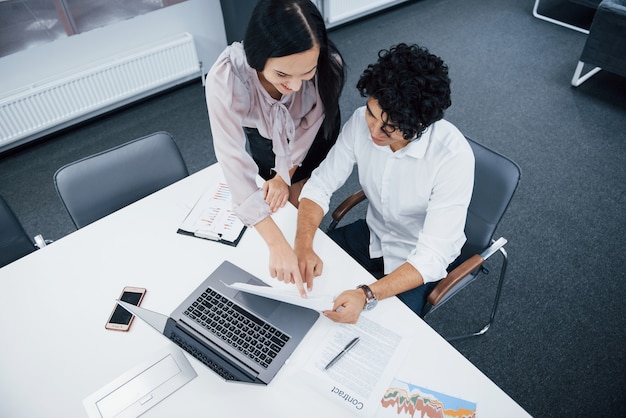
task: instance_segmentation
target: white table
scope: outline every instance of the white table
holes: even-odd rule
[[[0,365],[0,417],[86,416],[82,400],[133,367],[144,362],[147,354],[164,350],[172,343],[138,319],[127,333],[104,330],[104,324],[122,288],[128,285],[148,288],[142,307],[168,314],[225,259],[268,281],[268,249],[254,229],[248,229],[237,248],[181,235],[175,232],[193,204],[220,169],[214,165],[67,236],[40,250],[0,269],[0,329],[2,336]],[[162,417],[185,416],[247,417],[346,416],[346,410],[330,402],[299,379],[297,373],[318,347],[316,343],[335,323],[322,316],[285,366],[268,387],[225,382],[190,356],[190,361],[198,376],[148,412],[147,416]],[[476,402],[479,417],[516,417],[529,416],[524,410],[417,316],[394,298],[381,302],[372,315],[393,315],[419,336],[420,343],[406,360],[404,370],[414,371],[415,382],[424,382],[430,389]],[[317,280],[327,280],[339,290],[370,282],[372,277],[319,231],[315,243],[316,249],[325,262],[324,275]],[[294,237],[296,209],[288,206],[273,216],[290,241]]]

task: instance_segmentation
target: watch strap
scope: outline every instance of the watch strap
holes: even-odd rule
[[[356,287],[359,288],[363,290],[365,294],[366,298],[366,300],[364,308],[367,309],[371,309],[375,306],[377,302],[377,298],[376,297],[368,285],[362,284]]]

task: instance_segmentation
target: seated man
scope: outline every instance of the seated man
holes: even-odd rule
[[[331,196],[347,179],[356,165],[358,169],[359,181],[368,199],[367,218],[335,230],[329,235],[379,281],[340,293],[334,302],[333,310],[324,312],[326,316],[337,322],[355,323],[363,309],[372,309],[378,301],[395,295],[419,315],[428,294],[438,280],[446,276],[446,268],[458,256],[465,241],[464,226],[473,188],[474,170],[474,156],[469,144],[457,128],[443,119],[443,111],[450,106],[450,83],[447,67],[441,59],[416,45],[400,44],[380,52],[378,61],[363,72],[357,86],[362,96],[367,98],[366,106],[357,109],[344,126],[335,146],[331,150],[326,159],[313,173],[301,192],[294,251],[298,257],[303,280],[311,290],[314,277],[321,274],[323,263],[313,249],[314,234],[329,206]],[[303,295],[304,283],[296,283]]]

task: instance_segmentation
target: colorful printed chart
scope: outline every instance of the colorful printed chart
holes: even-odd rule
[[[232,209],[231,192],[228,185],[223,181],[219,181],[214,186],[209,188],[200,198],[184,221],[179,230],[198,237],[219,241],[226,243],[236,243],[238,239],[245,229],[245,226],[240,220]]]
[[[381,400],[382,407],[385,408],[385,413],[377,416],[394,417],[444,418],[475,418],[476,414],[476,404],[471,402],[398,380],[394,380]]]

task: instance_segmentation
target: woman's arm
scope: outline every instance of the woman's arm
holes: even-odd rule
[[[265,241],[268,247],[270,254],[269,272],[270,276],[286,283],[295,283],[301,296],[306,298],[306,292],[304,288],[298,265],[298,260],[293,250],[276,224],[270,216],[253,225]]]
[[[251,102],[251,94],[244,82],[237,73],[236,64],[233,60],[236,56],[229,47],[216,62],[207,75],[206,86],[206,99],[215,153],[231,190],[234,209],[243,223],[250,226],[255,224],[270,214],[270,209],[264,198],[264,192],[256,183],[258,168],[251,156],[246,152],[246,138],[243,129],[243,119],[250,112]]]

